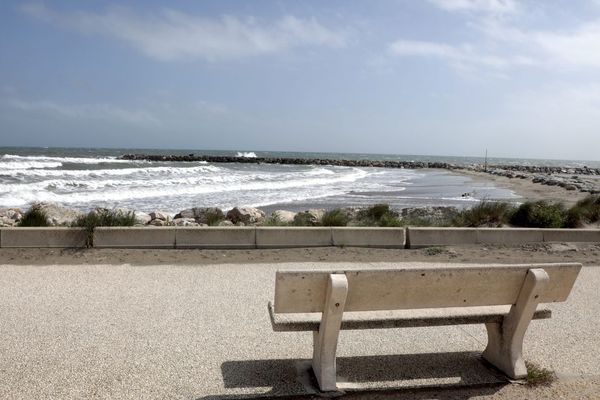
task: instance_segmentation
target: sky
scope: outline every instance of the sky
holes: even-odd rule
[[[340,152],[470,156],[510,157],[600,160],[600,0],[559,0],[531,1],[503,0],[251,1],[56,1],[36,2],[3,0],[0,4],[0,146],[106,147]]]

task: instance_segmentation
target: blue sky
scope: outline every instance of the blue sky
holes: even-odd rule
[[[486,147],[493,156],[600,160],[600,0],[558,1],[479,0],[273,1],[123,1],[105,2],[57,1],[35,2],[3,1],[0,5],[0,145],[22,146],[123,147],[303,151],[455,155],[483,155]]]

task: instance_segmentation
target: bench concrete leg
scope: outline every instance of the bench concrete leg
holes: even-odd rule
[[[326,301],[320,325],[319,330],[314,332],[313,338],[314,342],[312,367],[318,382],[319,386],[322,391],[333,391],[337,390],[336,379],[336,352],[339,333],[348,290],[348,283],[345,274],[330,274],[328,281],[328,286],[326,296]]]
[[[549,282],[549,277],[543,269],[529,269],[515,304],[511,308],[509,314],[505,316],[502,323],[487,323],[488,343],[483,355],[485,359],[512,378],[519,379],[527,376],[527,370],[522,356],[523,338],[539,302],[539,297]]]

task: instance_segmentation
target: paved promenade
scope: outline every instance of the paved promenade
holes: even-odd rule
[[[312,337],[310,332],[272,332],[266,305],[273,298],[274,274],[277,269],[327,268],[327,264],[309,263],[283,264],[229,264],[194,266],[65,265],[55,266],[0,266],[0,399],[192,399],[307,394],[314,393],[316,387],[308,370]],[[396,329],[342,332],[338,349],[340,377],[356,387],[379,389],[429,385],[478,385],[481,395],[494,392],[492,384],[504,382],[504,378],[483,364],[478,356],[485,346],[486,336],[484,326]],[[582,270],[569,301],[552,306],[553,319],[532,322],[525,343],[525,359],[554,370],[563,381],[575,378],[598,379],[600,354],[600,267],[587,267]],[[400,264],[381,263],[361,264],[337,263],[336,268],[394,267]]]

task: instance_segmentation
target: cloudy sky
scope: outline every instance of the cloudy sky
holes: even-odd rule
[[[493,156],[600,160],[600,0],[519,1],[515,0],[263,1],[65,1],[27,2],[4,0],[0,4],[0,145],[310,151],[451,155],[483,155],[486,147]]]

